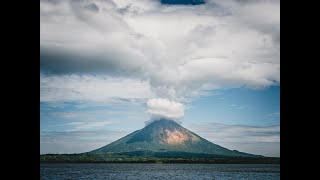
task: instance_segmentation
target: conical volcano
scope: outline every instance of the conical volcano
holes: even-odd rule
[[[205,155],[233,157],[258,157],[255,155],[244,153],[237,151],[233,151],[213,143],[201,137],[185,128],[181,126],[177,123],[171,120],[165,119],[161,119],[153,122],[149,124],[142,129],[136,131],[116,141],[98,149],[94,150],[88,153],[97,154],[151,154],[172,154]]]

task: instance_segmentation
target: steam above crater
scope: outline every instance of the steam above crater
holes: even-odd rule
[[[167,99],[159,98],[155,98],[153,99],[149,99],[147,103],[148,111],[149,115],[150,113],[152,117],[150,118],[153,120],[157,120],[163,118],[175,120],[180,120],[184,115],[184,109],[185,109],[184,105],[178,102],[169,100]]]

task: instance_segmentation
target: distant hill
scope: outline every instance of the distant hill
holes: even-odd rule
[[[143,128],[132,133],[118,140],[98,149],[97,149],[87,153],[99,155],[106,154],[112,154],[136,156],[145,156],[168,157],[199,157],[203,158],[208,157],[208,158],[219,157],[250,157],[254,158],[263,157],[261,156],[245,153],[234,150],[230,150],[213,143],[205,139],[183,127],[171,120],[165,119],[161,119],[151,123]]]

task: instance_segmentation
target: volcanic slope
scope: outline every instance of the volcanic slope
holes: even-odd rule
[[[245,153],[234,150],[233,151],[213,143],[203,138],[183,127],[171,120],[165,119],[161,119],[153,122],[149,124],[142,129],[136,131],[118,140],[98,149],[97,149],[87,153],[92,154],[142,154],[159,153],[164,154],[168,153],[173,154],[187,154],[191,155],[202,154],[217,156],[226,157],[261,157],[261,156]]]

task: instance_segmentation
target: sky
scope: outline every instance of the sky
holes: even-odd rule
[[[40,0],[40,153],[74,153],[85,152],[101,147],[145,126],[150,121],[163,117],[178,121],[181,125],[212,142],[230,149],[269,156],[280,156],[280,0],[207,0],[196,5],[188,4],[173,4],[178,1],[143,0],[138,1],[130,0]]]

